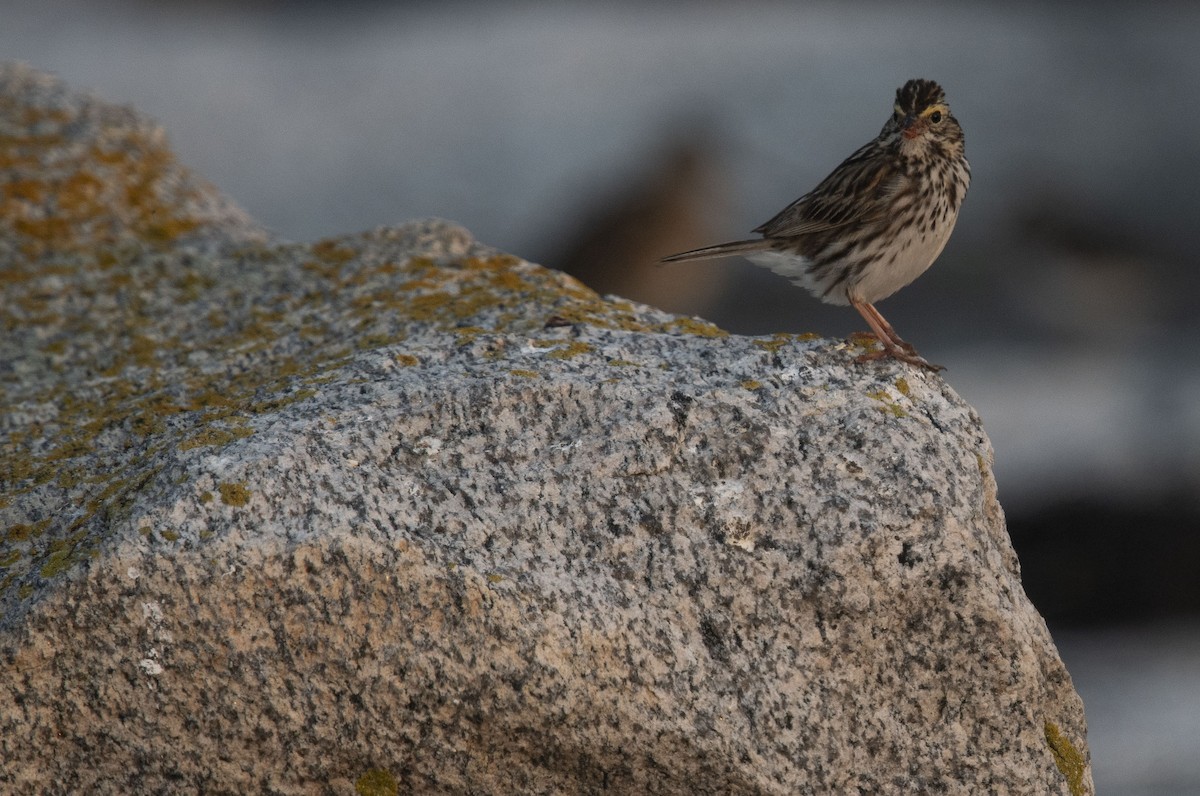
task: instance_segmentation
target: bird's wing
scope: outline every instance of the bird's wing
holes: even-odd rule
[[[883,217],[891,205],[891,200],[908,181],[892,158],[884,157],[874,141],[858,150],[843,162],[814,189],[794,202],[774,217],[754,230],[768,238],[801,236]]]

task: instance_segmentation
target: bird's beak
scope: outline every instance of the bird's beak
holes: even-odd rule
[[[924,130],[925,126],[922,120],[913,114],[907,114],[903,120],[901,125],[902,133],[905,139],[913,139],[919,135]]]

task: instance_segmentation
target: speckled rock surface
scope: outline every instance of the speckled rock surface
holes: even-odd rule
[[[154,126],[19,67],[0,70],[0,271],[4,333],[0,341],[0,782],[5,792],[74,792],[823,794],[828,793],[1092,793],[1083,709],[1042,621],[1023,593],[991,473],[991,450],[975,415],[940,378],[892,363],[855,364],[855,344],[784,336],[750,339],[592,293],[567,277],[486,248],[450,223],[424,222],[305,245],[274,242],[215,191],[178,166]]]

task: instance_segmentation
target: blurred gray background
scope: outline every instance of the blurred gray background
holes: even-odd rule
[[[434,214],[461,222],[483,242],[575,274],[594,287],[715,321],[733,332],[811,331],[841,337],[864,326],[851,309],[825,307],[778,277],[737,260],[696,266],[653,267],[657,256],[739,237],[807,190],[883,126],[897,86],[912,76],[939,80],[965,130],[974,179],[953,240],[931,271],[880,308],[981,414],[995,446],[1000,491],[1031,597],[1045,615],[1086,704],[1098,792],[1134,795],[1200,794],[1200,315],[1196,311],[1200,233],[1200,6],[1164,3],[967,4],[682,2],[116,2],[112,0],[41,0],[36,3],[1,2],[0,58],[25,61],[161,120],[181,158],[282,236],[303,241]]]

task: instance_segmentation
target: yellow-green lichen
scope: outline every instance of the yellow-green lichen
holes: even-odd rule
[[[911,388],[906,378],[901,377],[896,379],[895,384],[896,389],[903,395],[906,397],[911,397]]]
[[[540,378],[540,374],[538,372],[526,369],[510,369],[510,373],[519,377],[532,379],[536,378]]]
[[[326,238],[315,242],[312,246],[312,253],[326,263],[339,266],[355,258],[357,252],[337,239]]]
[[[784,346],[793,339],[793,335],[786,333],[774,333],[770,339],[755,339],[752,341],[755,346],[774,353]]]
[[[79,485],[85,478],[88,474],[87,468],[80,466],[64,465],[55,478],[56,485],[63,490],[69,490]]]
[[[395,359],[396,363],[405,367],[412,367],[420,364],[420,360],[415,356],[407,354],[396,354]]]
[[[188,215],[187,204],[198,197],[197,187],[181,177],[184,173],[155,131],[136,126],[109,126],[104,146],[76,149],[65,146],[66,128],[74,121],[40,109],[36,123],[28,113],[21,123],[42,125],[41,130],[55,130],[36,134],[11,130],[0,141],[0,166],[13,180],[0,195],[0,216],[9,228],[9,238],[20,255],[33,260],[54,252],[89,253],[103,233],[112,234],[108,225],[113,216],[121,217],[123,233],[136,238],[144,245],[161,246],[198,227],[200,222]],[[44,214],[47,207],[53,208],[53,214]]]
[[[192,395],[190,400],[185,408],[190,411],[205,411],[215,409],[232,409],[236,407],[236,397],[217,387],[207,385]]]
[[[641,319],[639,310],[627,301],[607,301],[569,277],[525,263],[507,254],[482,257],[467,257],[457,262],[439,263],[425,257],[415,257],[403,263],[389,265],[399,279],[369,279],[358,293],[347,300],[353,314],[363,321],[378,324],[382,318],[429,324],[458,335],[460,343],[470,343],[478,334],[530,330],[537,318],[554,317],[563,325],[583,325],[651,332],[684,332],[708,336],[721,336],[727,333],[710,324],[694,319],[678,319],[652,324]],[[315,295],[335,294],[346,286],[348,278],[341,269],[311,264],[305,267],[333,283],[325,291],[314,291]],[[484,317],[487,312],[487,326],[471,322]],[[535,318],[529,307],[545,308]],[[554,346],[559,341],[547,341],[541,345]]]
[[[850,335],[848,342],[851,346],[858,350],[865,352],[870,352],[876,350],[879,346],[879,339],[873,334],[865,332],[855,332]]]
[[[66,459],[77,458],[91,453],[94,449],[92,441],[78,438],[68,437],[64,442],[49,452],[43,459],[47,462],[58,462]]]
[[[456,336],[456,345],[461,346],[470,345],[478,336],[487,332],[483,327],[475,326],[460,326],[455,329]]]
[[[230,428],[214,427],[204,428],[193,436],[179,443],[179,450],[184,451],[207,446],[220,447],[242,438],[248,437],[254,433],[252,429],[241,427]]]
[[[298,389],[288,394],[278,395],[274,397],[248,405],[247,409],[251,414],[258,415],[274,413],[289,405],[317,395],[316,389]],[[247,432],[238,436],[248,436],[253,431],[244,428],[237,430]]]
[[[715,338],[728,336],[728,332],[709,322],[696,318],[683,317],[674,319],[668,323],[668,327],[674,330],[697,336]]]
[[[17,523],[10,526],[7,530],[5,536],[6,540],[12,542],[19,542],[28,540],[31,536],[33,531],[32,526],[22,523]]]
[[[908,417],[908,413],[899,405],[887,390],[867,392],[867,396],[881,403],[881,410],[890,414],[896,418]]]
[[[166,429],[164,422],[158,417],[152,414],[146,413],[141,413],[130,418],[130,429],[136,435],[142,437],[147,437],[163,433]]]
[[[399,789],[398,783],[392,774],[384,769],[371,769],[358,778],[355,783],[355,791],[360,796],[397,796]]]
[[[56,540],[50,544],[48,554],[43,560],[39,573],[42,578],[48,579],[68,569],[75,563],[83,558],[87,551],[82,545],[85,536],[84,532],[79,532],[66,539]]]
[[[217,487],[223,503],[230,506],[237,507],[245,506],[248,503],[251,492],[247,489],[245,482],[220,482]]]
[[[1072,796],[1087,796],[1088,791],[1085,784],[1087,768],[1087,764],[1082,754],[1054,722],[1044,721],[1044,736],[1052,754],[1056,766],[1065,778]]]
[[[178,541],[180,537],[180,533],[170,530],[160,530],[160,536],[168,542],[173,542]]]
[[[593,348],[590,344],[579,341],[574,341],[564,346],[556,349],[548,353],[547,357],[556,359],[567,360],[583,354],[592,352]]]
[[[747,379],[740,382],[740,386],[745,389],[751,391],[755,391],[762,388],[762,383],[756,380],[751,379]]]
[[[807,341],[820,339],[820,335],[810,332],[801,333],[795,334],[783,332],[779,332],[771,335],[770,339],[759,338],[752,341],[754,345],[767,351],[775,352],[792,341]]]

